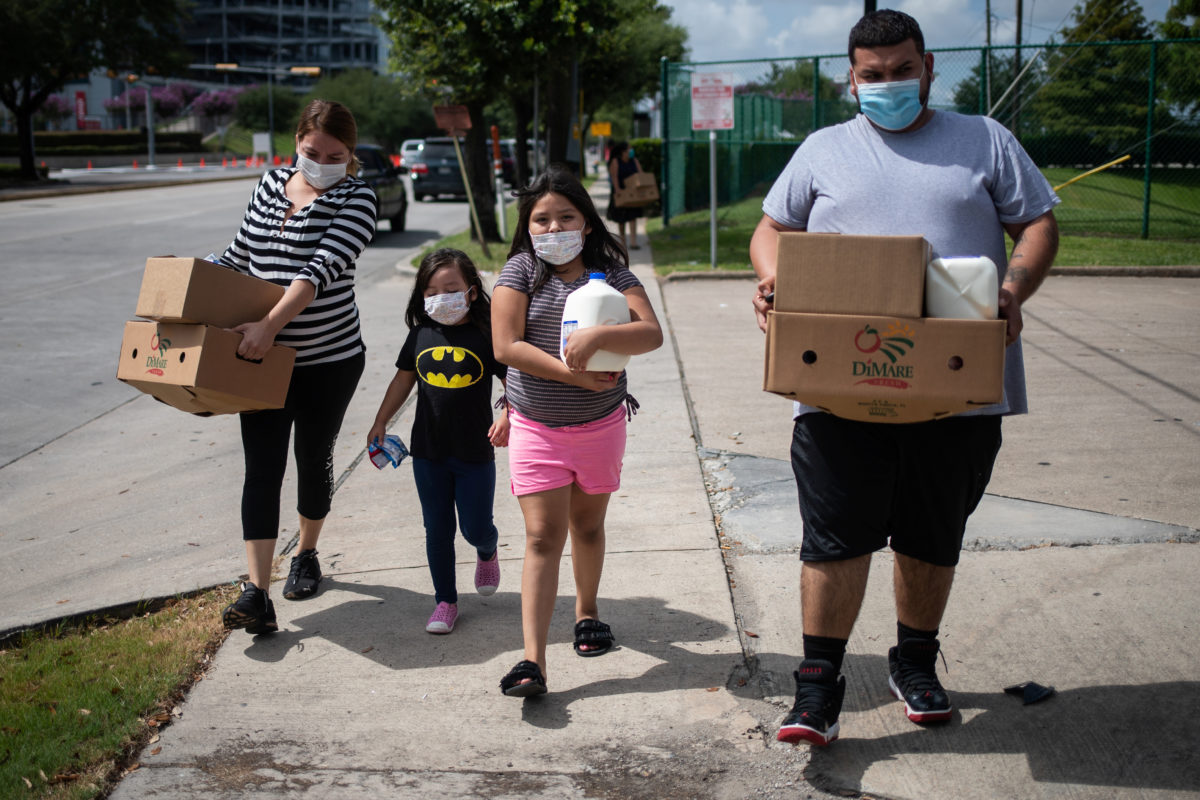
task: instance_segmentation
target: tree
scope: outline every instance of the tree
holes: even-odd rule
[[[1200,45],[1169,45],[1160,48],[1159,53],[1163,67],[1164,99],[1178,110],[1180,116],[1192,116],[1200,112]],[[1200,38],[1200,0],[1175,0],[1159,25],[1160,34],[1165,38]]]
[[[665,57],[672,61],[682,61],[686,55],[687,33],[685,29],[670,22],[670,9],[653,0],[614,0],[607,5],[620,21],[615,25],[599,29],[593,41],[584,50],[580,60],[579,75],[585,110],[584,130],[595,116],[592,112],[604,106],[629,108],[638,100],[656,92],[661,76],[661,58]]]
[[[268,131],[269,124],[273,122],[275,132],[295,130],[303,105],[302,99],[289,86],[277,84],[272,87],[262,84],[252,85],[237,95],[234,119],[239,126],[251,131]],[[273,114],[269,113],[268,98],[273,102]]]
[[[1116,154],[1140,141],[1145,133],[1147,108],[1147,72],[1149,48],[1086,46],[1055,48],[1046,58],[1046,75],[1051,76],[1032,101],[1032,108],[1046,133],[1074,135],[1082,133],[1092,145],[1109,154]],[[1088,0],[1073,11],[1074,26],[1063,30],[1063,43],[1081,43],[1111,41],[1144,41],[1152,38],[1141,8],[1135,0]]]
[[[62,124],[68,119],[73,116],[75,112],[73,104],[65,97],[54,93],[48,97],[35,115],[35,121],[39,121],[47,125],[51,125],[61,129]]]
[[[426,100],[412,95],[403,82],[393,77],[379,76],[369,70],[359,69],[346,71],[331,77],[324,77],[310,90],[309,97],[338,101],[352,110],[356,120],[360,140],[373,142],[396,153],[404,139],[421,138],[433,134],[436,130],[430,103]]]
[[[85,78],[94,69],[104,67],[124,69],[143,74],[151,73],[170,74],[188,62],[179,33],[187,0],[41,0],[37,2],[5,2],[0,5],[0,100],[15,116],[20,144],[20,165],[22,177],[36,181],[32,117],[51,94],[63,88],[68,81]]]
[[[668,17],[656,0],[378,0],[382,29],[391,37],[394,66],[426,97],[438,104],[458,103],[467,107],[472,125],[464,143],[468,179],[485,236],[497,241],[498,231],[490,209],[495,198],[490,161],[486,146],[487,128],[484,112],[488,105],[506,97],[516,122],[517,157],[525,157],[525,131],[532,116],[531,96],[536,79],[549,132],[551,161],[563,161],[572,124],[572,71],[578,62],[579,85],[591,107],[599,107],[607,95],[618,91],[641,92],[658,77],[657,57],[679,52],[655,53],[652,45],[637,57],[624,51],[639,48],[638,21],[645,21],[649,33]],[[628,83],[624,91],[613,84]],[[645,65],[653,65],[647,78]],[[611,70],[625,68],[625,75]]]
[[[735,95],[760,95],[781,103],[778,130],[762,132],[768,136],[800,136],[813,129],[813,83],[815,66],[812,60],[801,59],[785,66],[772,61],[770,72],[758,80],[735,87]],[[820,126],[832,125],[852,118],[857,112],[857,106],[836,83],[827,77],[819,74],[816,102],[820,104]]]

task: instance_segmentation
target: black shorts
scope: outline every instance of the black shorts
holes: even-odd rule
[[[825,561],[849,559],[877,551],[890,544],[892,551],[939,566],[954,566],[958,563],[966,522],[984,494],[1001,442],[1000,416],[955,417],[922,423],[896,424],[850,421],[825,413],[808,413],[796,418],[791,453],[804,529],[801,551],[802,561]]]

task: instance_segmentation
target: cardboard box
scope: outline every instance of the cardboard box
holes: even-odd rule
[[[862,236],[839,234],[794,232],[780,234],[778,238],[777,271],[774,305],[775,311],[830,314],[858,314],[917,318],[922,316],[926,267],[931,255],[931,246],[920,236]]]
[[[295,349],[273,346],[260,363],[239,358],[236,353],[242,335],[215,326],[179,323],[164,323],[138,320],[126,322],[116,378],[170,405],[190,413],[219,414],[283,407],[295,359]]]
[[[834,315],[769,312],[766,345],[764,389],[848,419],[898,423],[931,420],[1001,402],[1003,395],[1005,320],[918,319],[856,315]]]
[[[192,258],[156,257],[147,260],[135,313],[139,317],[165,322],[185,322],[206,324],[226,328],[263,318],[285,293],[285,287],[203,260]]]
[[[616,207],[638,207],[652,204],[659,199],[659,192],[653,175],[645,172],[638,172],[624,179],[624,188],[614,188],[613,201]]]

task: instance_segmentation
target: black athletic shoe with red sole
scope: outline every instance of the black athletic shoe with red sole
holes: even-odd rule
[[[921,724],[944,722],[951,719],[952,707],[947,694],[936,676],[936,660],[941,646],[937,639],[907,639],[889,650],[889,686],[891,693],[905,704],[905,713],[911,721]]]
[[[813,745],[824,746],[838,738],[840,728],[838,720],[845,693],[845,678],[839,675],[829,661],[807,658],[794,673],[797,688],[794,706],[781,725],[777,735],[777,741],[795,744],[806,742]]]

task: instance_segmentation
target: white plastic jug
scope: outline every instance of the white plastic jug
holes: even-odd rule
[[[568,336],[576,330],[601,325],[621,324],[630,322],[630,315],[627,302],[623,294],[606,283],[604,273],[591,273],[586,284],[568,295],[564,306],[560,347],[560,357],[565,361],[564,352]],[[586,366],[587,371],[614,372],[623,370],[630,359],[630,355],[598,350],[589,360]]]
[[[994,262],[986,256],[971,257],[953,257],[932,259],[927,268],[925,287],[925,310],[928,317],[996,320],[998,312],[998,271]]]

